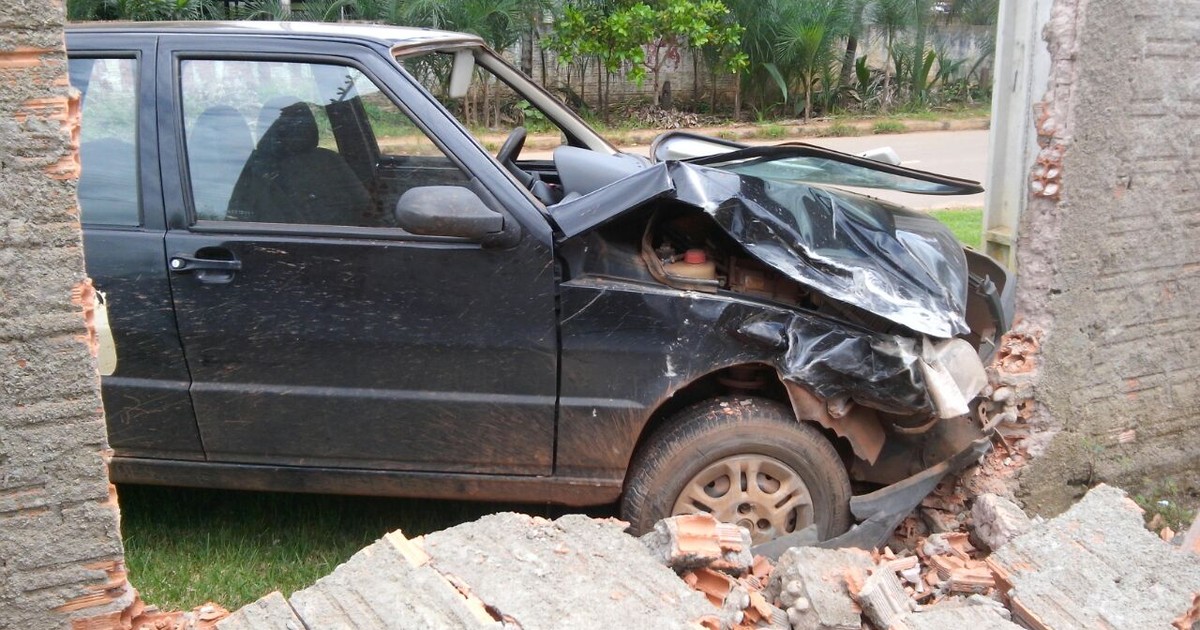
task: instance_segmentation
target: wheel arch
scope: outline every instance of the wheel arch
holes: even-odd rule
[[[673,391],[651,412],[639,432],[633,448],[629,450],[626,462],[624,486],[628,484],[630,465],[637,453],[641,452],[652,437],[666,427],[683,410],[702,401],[723,396],[748,396],[777,402],[791,410],[797,421],[812,424],[824,435],[841,455],[848,470],[850,457],[859,456],[860,451],[871,453],[875,439],[872,422],[882,436],[882,427],[872,411],[860,407],[856,415],[857,421],[844,423],[830,416],[824,400],[804,386],[785,380],[775,367],[759,360],[726,365],[700,375]],[[737,383],[746,381],[746,376],[757,377],[760,387],[736,387]]]

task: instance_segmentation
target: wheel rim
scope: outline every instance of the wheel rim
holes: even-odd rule
[[[777,459],[763,455],[737,455],[718,460],[703,469],[685,484],[672,509],[672,515],[699,513],[709,513],[722,522],[735,523],[749,530],[754,545],[803,528],[813,523],[812,497],[806,485],[797,472]]]

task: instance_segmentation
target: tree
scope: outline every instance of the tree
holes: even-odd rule
[[[661,90],[661,74],[667,62],[679,59],[679,50],[685,46],[697,47],[710,46],[728,53],[724,56],[728,69],[736,72],[745,62],[745,57],[734,50],[744,30],[729,18],[729,9],[719,0],[657,0],[641,1],[617,0],[613,2],[573,2],[565,6],[561,19],[556,23],[552,46],[568,62],[582,55],[595,56],[609,75],[625,71],[630,78],[640,83],[650,74],[653,82],[653,104],[658,107]],[[605,108],[606,97],[602,97],[602,108]]]
[[[875,0],[869,9],[871,23],[883,30],[885,39],[886,60],[884,70],[883,95],[880,101],[885,111],[891,100],[891,71],[893,63],[894,49],[897,34],[912,23],[913,17],[913,0]]]
[[[744,28],[728,20],[729,10],[720,0],[660,0],[656,7],[651,7],[640,2],[633,7],[636,20],[642,22],[631,27],[643,40],[649,32],[649,41],[644,44],[646,51],[642,64],[653,76],[653,103],[656,107],[660,104],[661,86],[661,72],[668,61],[678,61],[681,47],[688,46],[698,49],[710,45],[720,51],[727,50],[739,42]],[[731,51],[727,56],[727,69],[735,72],[744,64],[745,56]],[[634,72],[633,77],[639,80],[645,75]]]
[[[809,121],[812,111],[812,94],[822,76],[829,74],[829,70],[838,58],[836,44],[847,32],[848,14],[842,0],[809,0],[790,5],[784,15],[776,46],[781,61],[798,75],[801,90],[804,96],[804,120]]]

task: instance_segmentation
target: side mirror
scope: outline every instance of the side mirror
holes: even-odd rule
[[[502,232],[505,226],[504,215],[489,208],[477,194],[468,188],[457,186],[423,186],[409,189],[398,199],[395,210],[395,218],[399,227],[413,234],[458,237],[479,241]]]

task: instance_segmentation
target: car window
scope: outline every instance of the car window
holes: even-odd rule
[[[81,171],[78,187],[81,221],[86,224],[121,226],[136,226],[140,224],[139,180],[137,174],[137,71],[137,60],[130,58],[74,58],[69,61],[70,84],[81,92],[81,115],[80,148]]]
[[[363,73],[352,67],[304,62],[188,59],[180,64],[180,87],[187,167],[195,220],[372,227],[393,227],[395,202],[407,188],[424,185],[465,185],[469,179],[413,121]]]

